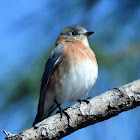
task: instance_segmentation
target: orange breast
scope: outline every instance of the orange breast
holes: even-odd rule
[[[78,65],[78,62],[80,65],[80,62],[85,60],[89,59],[94,63],[97,65],[96,59],[94,53],[90,48],[91,47],[87,46],[80,40],[70,39],[72,40],[61,40],[61,43],[64,44],[64,48],[61,54],[60,61],[54,68],[49,81],[48,85],[48,89],[54,93],[58,92],[62,87],[61,87],[62,85],[61,80],[64,74],[69,72],[70,68],[74,65]]]
[[[75,63],[79,63],[84,60],[89,59],[92,61],[93,61],[93,63],[97,64],[94,52],[91,49],[91,48],[83,43],[82,40],[78,40],[72,39],[70,40],[66,40],[64,43],[65,46],[63,51],[61,55],[61,57],[67,61],[69,61],[68,65],[69,64],[70,66],[72,62],[73,64],[73,60]]]

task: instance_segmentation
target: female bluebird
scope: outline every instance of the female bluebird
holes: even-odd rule
[[[91,88],[94,84],[97,78],[98,72],[98,67],[94,52],[90,49],[88,41],[88,36],[95,32],[89,32],[84,28],[78,25],[70,25],[62,30],[62,31],[56,42],[56,46],[50,55],[49,59],[47,61],[41,83],[40,94],[39,102],[38,107],[38,112],[36,116],[35,120],[33,124],[34,125],[39,122],[48,117],[57,107],[57,103],[61,104],[66,102],[75,101],[86,95]]]

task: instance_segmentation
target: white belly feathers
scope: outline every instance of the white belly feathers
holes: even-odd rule
[[[69,71],[70,72],[65,73],[60,82],[62,84],[62,88],[60,93],[56,93],[60,95],[58,96],[57,97],[57,101],[61,103],[72,101],[78,100],[79,99],[85,96],[94,84],[97,78],[98,73],[98,69],[97,65],[90,60],[88,59],[77,65],[73,65]]]

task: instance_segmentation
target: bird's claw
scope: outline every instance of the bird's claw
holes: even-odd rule
[[[92,97],[88,97],[87,99],[80,100],[76,100],[81,104],[83,102],[87,103],[88,105],[89,101],[87,100],[91,98]]]
[[[58,108],[60,108],[58,109],[60,110],[55,113],[60,113],[60,122],[62,118],[63,113],[67,118],[68,122],[69,125],[70,120],[70,116],[68,114],[65,110],[66,109],[62,109],[60,105],[62,104],[60,104],[55,100],[54,102],[56,103]]]

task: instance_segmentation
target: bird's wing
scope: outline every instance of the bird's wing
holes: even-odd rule
[[[47,61],[45,66],[45,70],[43,74],[42,80],[41,81],[40,96],[38,106],[38,112],[34,122],[33,125],[36,124],[36,123],[41,121],[43,113],[44,102],[45,96],[46,91],[48,82],[52,72],[55,66],[56,61],[57,61],[60,56],[62,51],[63,51],[64,45],[65,44],[61,44],[57,46],[56,46],[50,55]]]
[[[55,67],[54,64],[60,56],[61,53],[64,47],[64,44],[61,44],[56,47],[54,49],[50,55],[50,56],[47,61],[45,66],[45,70],[43,74],[43,76],[41,82],[41,91],[44,90],[44,87],[45,89],[48,82],[52,72],[53,68]]]

